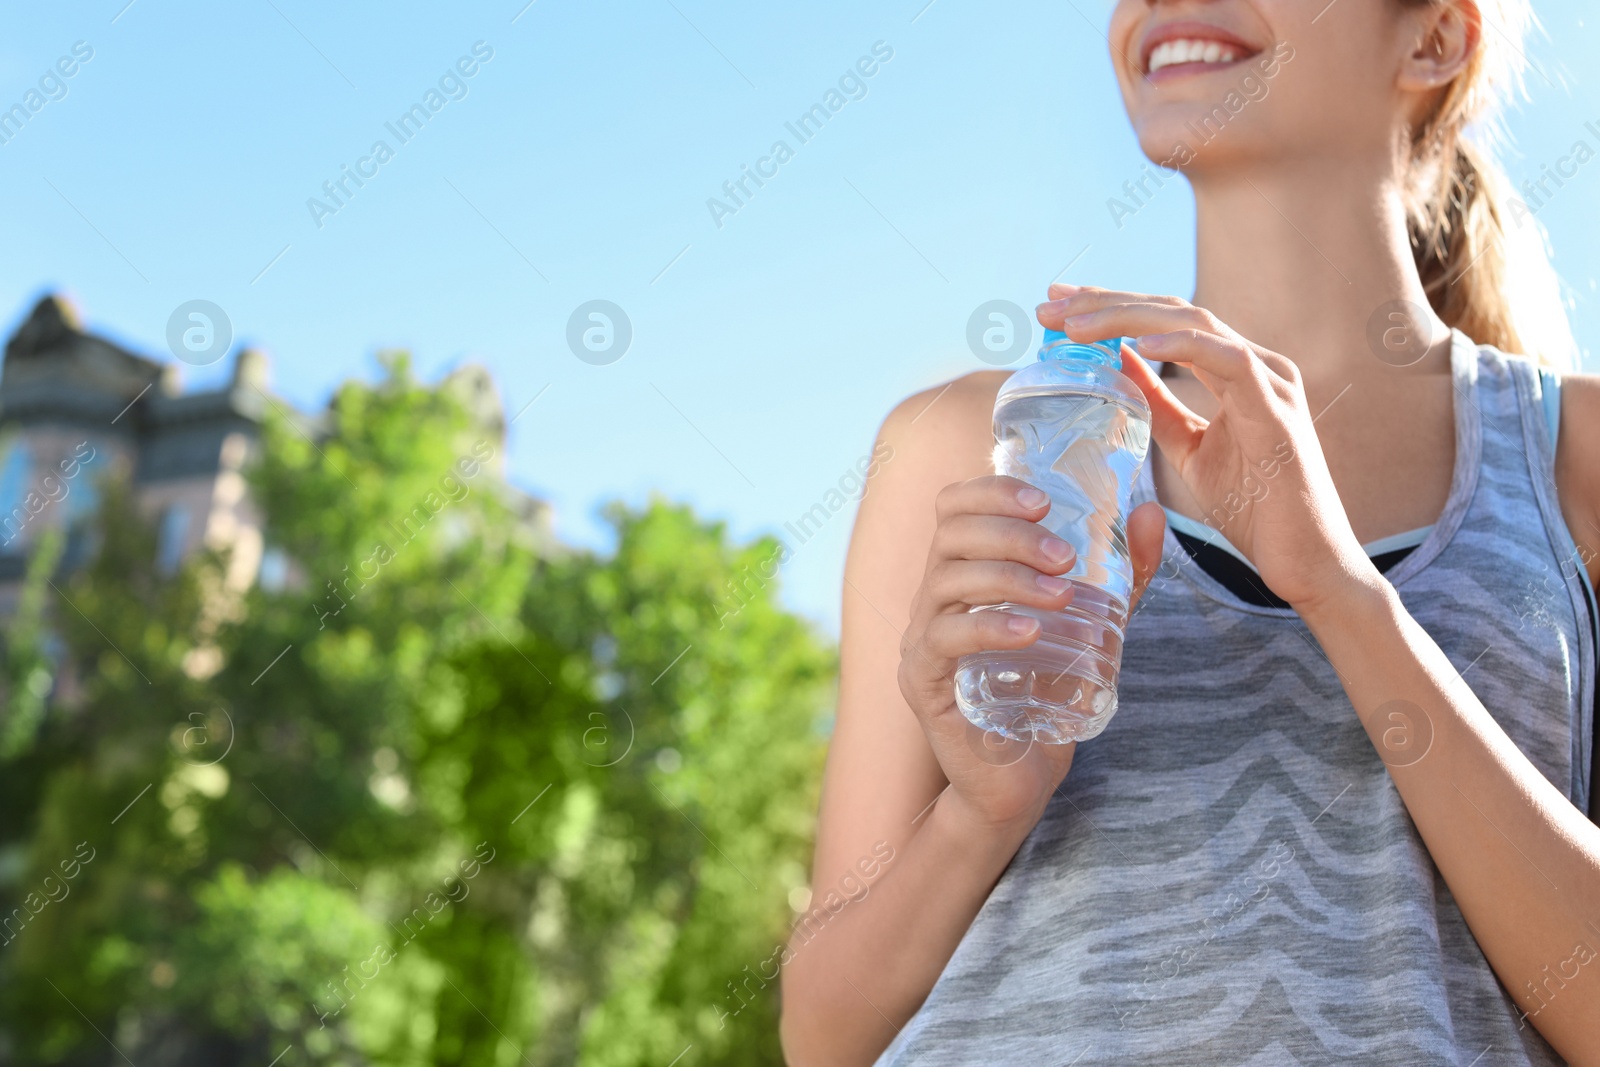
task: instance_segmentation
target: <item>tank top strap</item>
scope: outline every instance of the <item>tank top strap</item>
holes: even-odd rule
[[[1506,468],[1504,482],[1520,483],[1542,523],[1555,566],[1554,573],[1537,577],[1542,584],[1564,588],[1577,618],[1584,623],[1577,646],[1574,666],[1579,683],[1579,706],[1588,712],[1580,718],[1574,739],[1573,802],[1592,816],[1600,815],[1596,795],[1600,790],[1600,735],[1595,724],[1600,708],[1596,701],[1597,641],[1600,637],[1600,600],[1589,577],[1587,561],[1573,539],[1560,504],[1554,470],[1559,428],[1559,377],[1525,357],[1508,355],[1490,346],[1479,347],[1486,375],[1492,371],[1506,382],[1503,401],[1506,443],[1495,450],[1499,464]]]

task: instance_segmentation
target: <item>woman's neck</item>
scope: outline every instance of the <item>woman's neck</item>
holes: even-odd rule
[[[1428,310],[1409,244],[1401,192],[1383,168],[1353,164],[1334,170],[1325,160],[1250,174],[1197,175],[1194,184],[1197,208],[1197,280],[1194,300],[1251,341],[1296,360],[1309,384],[1320,379],[1349,379],[1392,370],[1372,341],[1392,326],[1398,300]],[[1442,324],[1434,324],[1435,345],[1413,371],[1441,370],[1449,365]]]

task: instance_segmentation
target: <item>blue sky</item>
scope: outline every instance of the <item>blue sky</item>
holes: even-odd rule
[[[469,359],[491,367],[513,414],[509,464],[513,481],[553,502],[563,539],[604,548],[599,503],[660,493],[725,521],[738,538],[777,530],[824,498],[869,450],[880,418],[903,395],[983,365],[966,346],[967,321],[976,307],[999,298],[1030,307],[1054,278],[1187,295],[1192,287],[1192,202],[1176,181],[1119,231],[1104,205],[1144,163],[1128,130],[1104,53],[1108,0],[980,4],[968,0],[732,6],[693,1],[315,4],[302,0],[243,0],[225,5],[173,0],[98,0],[14,10],[0,46],[0,109],[17,102],[82,41],[94,52],[0,151],[7,255],[0,259],[0,309],[9,331],[44,290],[69,292],[91,326],[151,354],[164,355],[167,319],[181,303],[206,298],[226,310],[237,338],[271,354],[276,389],[301,407],[319,406],[341,379],[376,374],[375,351],[404,346],[429,379]],[[1530,100],[1512,115],[1507,169],[1519,183],[1584,139],[1600,148],[1600,87],[1579,77],[1597,42],[1579,0],[1540,4],[1547,35],[1531,44]],[[1571,297],[1587,370],[1600,333],[1595,297],[1600,268],[1600,163],[1592,164],[1540,211]],[[852,505],[797,551],[781,576],[783,601],[833,630]],[[633,336],[625,356],[604,364],[577,359],[566,340],[573,310],[595,299],[623,308]],[[847,76],[841,109],[805,144],[786,128]],[[733,213],[715,219],[706,201],[758,164],[771,176]],[[443,106],[404,144],[385,128],[432,89]],[[370,174],[332,214],[307,208],[348,167]],[[191,386],[216,381],[225,364],[185,371]],[[781,138],[793,157],[761,163]],[[370,150],[381,138],[393,152],[379,165]]]

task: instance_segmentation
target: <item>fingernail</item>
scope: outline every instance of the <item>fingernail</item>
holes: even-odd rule
[[[1095,312],[1090,312],[1069,316],[1064,319],[1065,326],[1080,326],[1085,325],[1092,321],[1097,313]]]
[[[1069,543],[1058,538],[1050,537],[1044,539],[1041,543],[1041,552],[1049,560],[1054,563],[1059,564],[1067,562],[1073,556],[1073,548]]]
[[[1032,633],[1038,628],[1039,624],[1036,619],[1020,616],[1011,616],[1007,621],[1008,629],[1019,636],[1026,636]]]
[[[1059,596],[1070,588],[1071,584],[1067,579],[1046,575],[1038,575],[1035,583],[1050,596]]]
[[[1037,488],[1029,486],[1018,491],[1017,498],[1020,504],[1025,508],[1031,510],[1044,506],[1049,500],[1048,495]]]
[[[1133,346],[1137,352],[1159,349],[1167,343],[1166,335],[1157,334],[1157,335],[1142,336],[1134,339]]]
[[[1048,289],[1049,294],[1054,298],[1057,294],[1066,295],[1078,292],[1081,287],[1068,283],[1052,283]]]

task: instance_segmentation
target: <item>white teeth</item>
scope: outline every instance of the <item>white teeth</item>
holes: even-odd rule
[[[1149,62],[1149,74],[1164,67],[1195,62],[1214,63],[1235,61],[1238,55],[1232,47],[1213,40],[1191,39],[1179,39],[1163,42],[1152,51]]]

